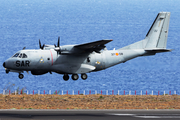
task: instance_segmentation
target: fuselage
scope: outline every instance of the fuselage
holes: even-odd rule
[[[78,74],[96,71],[102,70],[115,65],[136,57],[141,55],[145,53],[144,50],[135,50],[137,51],[129,50],[104,50],[99,53],[94,52],[75,55],[65,55],[57,54],[57,53],[54,49],[44,50],[38,49],[40,50],[21,50],[19,51],[13,56],[7,60],[6,59],[5,65],[6,69],[12,70],[15,71],[34,71],[40,74],[46,73],[49,72],[55,72],[61,74],[66,74],[64,73],[73,74]],[[96,68],[94,69],[88,68],[91,66]]]

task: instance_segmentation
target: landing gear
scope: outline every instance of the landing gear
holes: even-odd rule
[[[81,73],[81,78],[84,80],[88,79],[87,78],[87,74],[83,73],[82,75]]]
[[[75,81],[79,79],[79,75],[77,74],[72,74],[71,78],[73,78],[71,79]],[[81,74],[81,78],[84,80],[86,80],[88,76],[86,75],[88,74],[85,73]],[[63,79],[66,81],[70,80],[69,79],[69,75],[68,74],[64,74]]]
[[[73,80],[77,80],[79,78],[78,74],[73,74],[72,77]]]
[[[66,81],[70,80],[69,79],[69,75],[68,74],[64,74],[63,79]]]
[[[5,70],[6,72],[7,75],[9,72],[9,70]]]
[[[21,80],[22,78],[23,80],[24,76],[23,74],[19,74],[18,78],[19,77]]]

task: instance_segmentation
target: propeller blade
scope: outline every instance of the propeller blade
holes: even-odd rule
[[[42,48],[42,51],[45,46],[45,45],[44,43],[42,47],[41,44],[41,42],[39,38],[39,46],[41,50]]]
[[[60,37],[59,35],[58,40],[57,47],[59,47],[59,51],[56,53],[61,54],[60,43]]]
[[[60,47],[60,35],[58,38],[58,42],[57,46]]]
[[[41,50],[42,48],[41,47],[41,43],[39,38],[39,46]]]
[[[43,44],[42,49],[45,47],[45,44]]]
[[[61,54],[60,41],[60,37],[59,35],[57,45],[54,44],[55,48],[54,50],[57,51],[57,54]]]

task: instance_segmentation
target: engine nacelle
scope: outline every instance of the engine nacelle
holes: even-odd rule
[[[36,75],[42,75],[48,73],[48,71],[42,71],[35,70],[31,71],[31,74]]]

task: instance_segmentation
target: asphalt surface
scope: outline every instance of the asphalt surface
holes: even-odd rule
[[[7,109],[9,110],[0,110],[0,120],[43,120],[41,119],[48,120],[121,120],[119,119],[134,120],[145,119],[152,120],[156,119],[161,120],[171,120],[171,119],[175,120],[179,120],[180,118],[180,110],[35,110],[23,110],[25,109],[17,110],[11,110]]]

